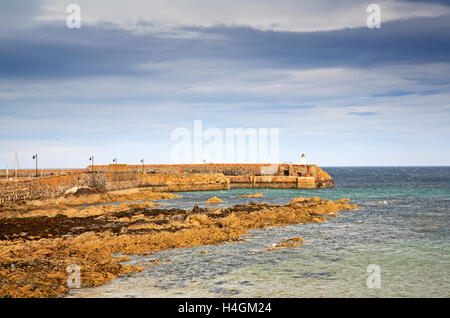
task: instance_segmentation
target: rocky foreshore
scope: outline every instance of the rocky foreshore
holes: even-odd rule
[[[142,267],[121,264],[129,257],[114,257],[115,254],[149,254],[161,250],[196,246],[238,240],[249,230],[300,223],[317,222],[326,221],[328,217],[336,216],[339,211],[355,209],[359,207],[349,203],[349,199],[327,201],[316,197],[306,198],[294,198],[288,205],[279,205],[263,203],[251,203],[222,208],[203,208],[196,206],[191,210],[154,208],[155,204],[149,200],[173,198],[177,195],[166,193],[135,192],[131,191],[112,195],[98,194],[77,196],[73,195],[53,201],[33,202],[18,206],[5,206],[0,209],[0,297],[56,297],[66,295],[69,290],[66,283],[68,276],[67,267],[74,264],[80,266],[82,287],[97,286],[105,283],[119,276],[142,270]],[[88,202],[108,202],[120,199],[125,201],[147,200],[143,202],[126,203],[119,205],[84,206]],[[272,248],[279,248],[302,245],[301,237],[291,241],[282,242]]]

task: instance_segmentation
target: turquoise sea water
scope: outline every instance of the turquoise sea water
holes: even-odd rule
[[[349,198],[364,209],[340,212],[340,216],[323,223],[299,224],[285,227],[251,231],[242,241],[218,245],[162,251],[149,256],[134,256],[130,263],[148,266],[148,270],[117,279],[103,286],[72,291],[69,296],[78,297],[321,297],[450,297],[450,167],[386,167],[336,168],[330,167],[325,169],[335,180],[337,188],[308,190],[294,189],[233,189],[226,191],[208,191],[180,193],[181,199],[160,201],[168,207],[178,207],[189,209],[215,195],[225,201],[218,206],[226,206],[253,201],[285,204],[294,196],[317,196],[327,199]],[[303,246],[269,251],[265,249],[284,239],[302,235],[305,242]],[[367,268],[372,263],[380,268],[381,288],[369,288],[366,282],[369,275]],[[236,198],[237,195],[262,192],[264,198]],[[154,259],[170,259],[157,266],[150,265]],[[208,254],[201,254],[200,250],[206,250]]]

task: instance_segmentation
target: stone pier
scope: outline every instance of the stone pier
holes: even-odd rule
[[[328,174],[316,165],[264,164],[198,164],[176,165],[132,165],[112,164],[114,165],[90,166],[85,169],[66,171],[60,175],[57,170],[53,170],[44,177],[7,180],[0,181],[0,204],[30,200],[39,200],[53,198],[63,195],[67,190],[76,186],[85,186],[98,189],[100,191],[109,191],[143,187],[148,187],[157,192],[171,192],[213,190],[226,190],[232,188],[289,188],[306,189],[334,187],[334,181]]]

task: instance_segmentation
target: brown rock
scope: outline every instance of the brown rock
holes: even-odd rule
[[[238,197],[246,198],[250,198],[263,197],[263,194],[261,193],[256,193],[254,194],[249,194],[237,196]]]
[[[222,200],[216,196],[215,196],[213,197],[212,197],[205,201],[205,203],[221,203],[224,201]]]

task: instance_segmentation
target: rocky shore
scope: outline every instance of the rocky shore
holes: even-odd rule
[[[288,205],[279,205],[263,203],[251,203],[224,208],[201,208],[196,206],[192,210],[176,209],[167,209],[156,207],[152,200],[176,198],[176,195],[168,193],[153,193],[148,191],[132,190],[121,193],[70,195],[58,199],[28,202],[26,205],[4,206],[0,209],[0,297],[56,297],[65,295],[69,290],[66,283],[68,276],[67,267],[74,264],[80,266],[82,287],[97,286],[105,283],[119,276],[142,270],[142,267],[121,264],[128,259],[125,254],[150,254],[157,251],[173,248],[180,248],[238,240],[249,230],[300,223],[322,222],[342,211],[359,208],[349,203],[349,199],[327,201],[316,197],[306,198],[294,198]],[[281,248],[301,245],[303,240],[299,237],[281,242],[272,248]],[[100,205],[86,206],[86,204],[143,200],[143,202],[133,202],[116,205]]]

